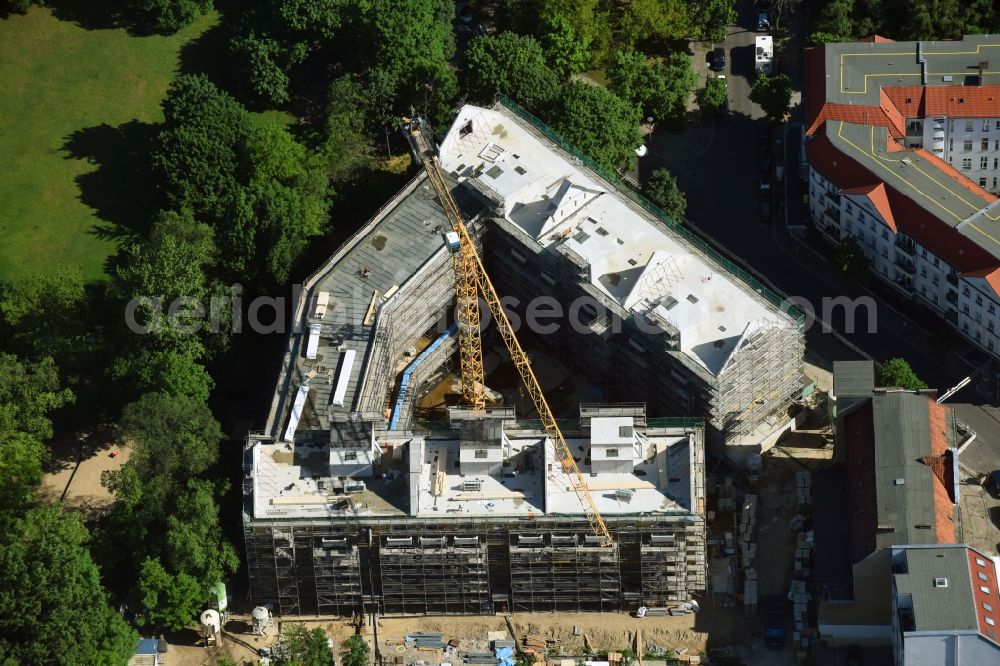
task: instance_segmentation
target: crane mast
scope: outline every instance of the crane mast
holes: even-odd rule
[[[548,439],[553,442],[563,470],[570,478],[571,485],[583,508],[592,532],[603,546],[612,546],[613,540],[593,497],[549,406],[527,356],[520,344],[475,246],[444,178],[432,145],[423,134],[421,121],[415,120],[409,124],[411,141],[452,228],[459,238],[459,249],[454,258],[456,281],[456,319],[459,335],[462,392],[464,401],[474,409],[483,410],[486,404],[480,324],[479,295],[485,300],[513,362],[540,418]]]

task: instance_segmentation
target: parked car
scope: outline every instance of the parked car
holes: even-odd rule
[[[770,224],[771,220],[771,208],[770,201],[765,198],[759,199],[759,219],[762,224]]]
[[[768,32],[770,29],[769,16],[767,11],[758,11],[756,14],[756,32]]]
[[[759,195],[762,199],[766,198],[770,198],[771,189],[771,185],[769,175],[765,175],[759,179]]]
[[[709,60],[709,68],[713,71],[723,71],[726,67],[726,53],[724,47],[716,47],[710,55]]]

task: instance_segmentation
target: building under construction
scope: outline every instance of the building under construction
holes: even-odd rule
[[[683,601],[705,586],[704,445],[706,436],[721,445],[755,444],[787,422],[787,410],[800,391],[802,338],[799,322],[776,306],[776,298],[643,206],[517,107],[501,103],[491,109],[465,106],[439,148],[440,166],[490,275],[513,313],[528,315],[520,332],[537,350],[552,349],[590,380],[619,405],[582,405],[562,426],[587,486],[614,540],[609,547],[592,534],[567,472],[539,421],[518,421],[509,395],[493,392],[497,404],[484,413],[452,408],[435,424],[418,419],[418,400],[434,387],[447,386],[457,352],[457,335],[451,321],[455,278],[449,221],[423,173],[414,179],[305,283],[265,429],[250,436],[245,453],[244,521],[251,590],[255,603],[273,603],[278,614],[421,613],[486,613],[501,610],[615,610]],[[562,318],[534,327],[530,314],[539,297],[563,307]],[[652,414],[692,418],[646,419],[647,406]]]

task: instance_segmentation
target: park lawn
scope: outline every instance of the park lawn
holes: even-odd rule
[[[34,7],[24,16],[15,15],[0,21],[0,175],[0,279],[15,279],[57,267],[77,269],[89,280],[104,279],[104,259],[115,250],[115,244],[92,233],[97,226],[107,226],[80,198],[80,189],[76,179],[100,166],[85,159],[70,158],[64,146],[73,132],[105,124],[114,127],[133,120],[148,123],[162,121],[160,103],[178,68],[181,47],[214,25],[219,17],[211,13],[172,36],[131,37],[122,29],[87,30],[55,18],[48,9]]]

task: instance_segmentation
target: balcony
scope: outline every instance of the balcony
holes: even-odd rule
[[[947,273],[946,278],[947,282],[953,286],[958,286],[958,277],[956,272],[952,272],[948,274]]]
[[[902,239],[897,237],[894,244],[897,249],[911,256],[911,257],[915,256],[915,245],[911,239]]]
[[[957,304],[958,300],[958,295],[957,291],[950,289],[946,295],[946,300],[953,304]]]
[[[949,309],[945,316],[945,319],[954,325],[958,325],[958,314],[956,310],[952,309]]]
[[[916,273],[915,264],[913,261],[901,256],[897,255],[894,260],[894,264],[900,269],[912,275]]]

